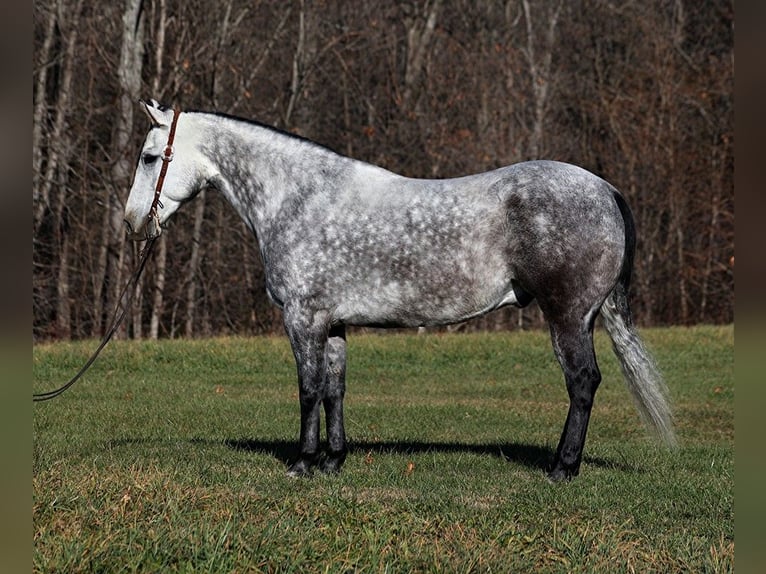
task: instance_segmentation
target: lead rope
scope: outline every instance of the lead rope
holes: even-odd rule
[[[47,401],[59,396],[76,383],[95,361],[102,350],[107,344],[118,329],[132,304],[138,282],[145,267],[157,238],[157,236],[148,239],[140,255],[138,265],[120,294],[117,305],[110,324],[99,345],[87,361],[73,377],[65,384],[55,390],[33,394],[33,402]],[[149,213],[149,220],[159,227],[159,218],[157,212],[157,208],[160,203],[160,195],[169,164],[173,157],[173,143],[177,121],[180,111],[175,109],[167,144],[163,153],[161,170],[156,184],[154,197]]]
[[[142,251],[138,266],[120,295],[117,308],[114,314],[109,328],[105,333],[99,345],[87,361],[73,377],[64,385],[54,390],[42,393],[33,394],[33,402],[50,400],[60,395],[77,382],[95,361],[100,353],[118,329],[133,301],[136,286],[148,259],[156,238],[151,238]]]

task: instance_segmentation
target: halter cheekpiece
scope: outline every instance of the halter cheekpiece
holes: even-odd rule
[[[162,157],[162,165],[155,189],[154,197],[150,208],[149,215],[150,219],[154,219],[156,224],[159,228],[159,217],[157,213],[157,207],[162,205],[160,201],[160,197],[169,164],[173,159],[174,155],[174,148],[173,146],[178,118],[181,112],[176,107],[173,111],[173,117],[167,142]]]

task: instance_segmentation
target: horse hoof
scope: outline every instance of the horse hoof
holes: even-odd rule
[[[312,476],[312,471],[310,463],[302,459],[300,459],[291,465],[286,472],[287,476],[295,478],[303,478]]]
[[[557,467],[548,472],[546,476],[550,483],[559,483],[571,481],[571,480],[577,473],[571,471],[561,467]]]
[[[342,459],[328,457],[320,461],[319,468],[320,471],[325,474],[339,474],[343,463]]]
[[[347,452],[346,448],[341,450],[329,450],[323,454],[319,461],[319,467],[320,471],[326,474],[338,474],[346,458]]]

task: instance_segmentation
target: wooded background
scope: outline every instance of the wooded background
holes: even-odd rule
[[[733,322],[734,292],[733,117],[733,1],[506,0],[346,1],[125,0],[121,2],[42,0],[34,2],[33,131],[33,335],[35,339],[100,337],[140,248],[126,241],[122,217],[136,158],[149,123],[136,105],[139,96],[188,109],[217,110],[255,119],[307,137],[343,153],[408,176],[437,178],[466,175],[537,157],[576,163],[607,179],[625,194],[637,220],[639,241],[632,295],[636,320],[643,325]],[[202,194],[177,214],[159,242],[121,336],[140,338],[281,332],[280,313],[267,302],[256,242],[229,206],[215,193]],[[541,326],[540,312],[532,306],[524,310],[502,309],[458,328],[509,329]]]

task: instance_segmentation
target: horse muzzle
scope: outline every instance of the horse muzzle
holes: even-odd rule
[[[126,226],[126,232],[127,236],[130,240],[137,241],[152,239],[157,237],[162,233],[162,229],[156,217],[149,216],[142,222],[139,225],[127,217],[123,220]]]

